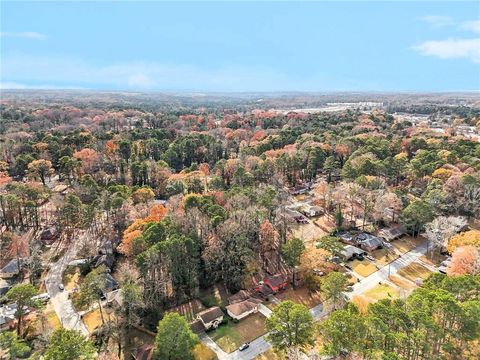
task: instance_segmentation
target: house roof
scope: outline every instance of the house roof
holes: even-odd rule
[[[268,286],[264,284],[262,284],[260,288],[257,290],[265,296],[267,296],[273,293],[272,289]]]
[[[106,291],[110,291],[115,290],[118,288],[118,282],[114,279],[110,273],[106,273],[105,275],[106,281]]]
[[[233,304],[247,299],[250,297],[249,293],[245,290],[240,290],[240,291],[233,295],[228,298],[228,300],[229,304]]]
[[[247,312],[249,312],[256,308],[261,301],[262,300],[251,298],[246,300],[229,305],[226,308],[228,312],[237,316],[241,315]]]
[[[405,230],[401,227],[397,227],[393,228],[390,228],[382,229],[380,232],[381,235],[388,239],[394,239],[405,234]]]
[[[265,282],[269,281],[268,282],[271,286],[276,287],[286,282],[286,278],[284,275],[280,274],[266,278]]]
[[[197,314],[197,316],[201,319],[203,323],[208,323],[216,319],[224,316],[224,315],[222,311],[219,307],[214,307],[207,309]]]
[[[365,251],[357,247],[350,245],[346,245],[342,251],[341,252],[342,255],[348,258],[352,256],[354,254],[364,254],[365,252]]]
[[[122,289],[117,289],[106,294],[106,299],[107,303],[111,303],[116,302],[116,303],[118,306],[122,306],[123,302],[123,298]]]
[[[21,264],[22,262],[20,258],[20,265],[19,267],[19,262],[17,259],[13,259],[3,267],[0,271],[0,273],[18,273],[20,270]]]

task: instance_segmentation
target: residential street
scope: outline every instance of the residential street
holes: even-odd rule
[[[418,260],[422,256],[426,254],[427,250],[427,243],[423,243],[411,251],[404,254],[400,257],[394,261],[389,264],[384,266],[374,273],[366,277],[359,282],[353,285],[353,291],[345,294],[349,297],[350,300],[353,296],[361,294],[377,285],[381,282],[386,281],[390,275],[396,274],[399,270]]]
[[[59,290],[58,285],[62,283],[63,274],[69,262],[75,259],[77,253],[83,241],[72,241],[72,244],[68,250],[56,263],[52,264],[45,281],[47,291],[50,296],[50,300],[57,315],[63,327],[80,331],[83,335],[88,335],[88,331],[80,317],[80,316],[75,310],[71,301],[68,297],[68,292]]]
[[[364,278],[358,283],[353,286],[353,291],[345,294],[349,298],[362,293],[376,286],[379,282],[386,281],[390,275],[397,273],[401,269],[416,261],[427,252],[427,244],[425,243],[406,253],[388,265],[384,266],[374,273]],[[219,360],[251,360],[270,349],[271,344],[266,341],[264,335],[251,342],[249,348],[243,351],[235,351],[229,354],[220,349],[216,343],[215,343],[206,334],[200,338],[202,342],[216,352]],[[318,321],[329,314],[323,310],[323,303],[309,309],[315,321]],[[259,311],[267,317],[271,315],[271,310],[261,304]]]

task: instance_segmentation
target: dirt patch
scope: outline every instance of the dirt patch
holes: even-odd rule
[[[357,306],[360,312],[365,313],[367,312],[368,308],[369,305],[375,301],[375,300],[364,295],[356,295],[352,297],[351,302]]]
[[[304,287],[299,287],[295,289],[290,288],[275,296],[281,301],[288,300],[305,305],[307,308],[311,308],[323,302],[322,301],[320,293],[316,293],[310,294],[308,290]]]
[[[80,270],[76,267],[69,267],[68,266],[67,271],[64,272],[62,281],[66,290],[72,290],[79,287],[81,279],[81,277]]]
[[[405,236],[400,239],[392,241],[391,244],[399,251],[403,254],[412,250],[426,241],[423,237],[419,236],[415,238],[410,236]]]
[[[414,282],[414,281],[418,279],[422,279],[423,280],[427,278],[431,272],[430,271],[430,270],[418,263],[412,263],[407,266],[399,270],[398,273],[399,275],[404,277]]]
[[[310,222],[306,224],[296,224],[292,226],[293,236],[298,238],[302,240],[307,244],[313,245],[313,243],[319,240],[319,239],[328,234],[318,226],[317,227],[314,223]]]
[[[353,270],[355,272],[361,276],[366,277],[372,274],[377,271],[377,268],[374,263],[366,259],[362,261],[356,260],[352,261],[349,263]]]
[[[390,263],[395,260],[400,256],[391,252],[384,248],[383,249],[379,249],[375,250],[370,253],[375,259],[378,264],[382,266],[384,266]]]
[[[97,307],[97,309],[91,311],[83,315],[82,319],[89,332],[91,332],[97,328],[102,325],[102,321],[100,311]],[[103,314],[105,321],[112,320],[114,315],[112,314],[107,314],[103,308]]]
[[[334,230],[336,226],[334,218],[324,215],[314,221],[315,225],[317,226],[327,234]]]
[[[246,342],[250,342],[266,333],[265,326],[265,317],[259,313],[251,315],[237,323],[231,321],[208,333],[208,334],[225,352],[230,353],[234,351],[242,344]]]

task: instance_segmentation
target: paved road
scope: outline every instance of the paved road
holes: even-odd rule
[[[82,243],[78,238],[56,263],[52,264],[45,280],[47,291],[50,296],[50,300],[57,315],[63,327],[80,331],[83,335],[88,335],[89,333],[80,316],[75,310],[71,301],[68,297],[68,291],[62,291],[57,287],[62,282],[63,274],[69,262],[74,259]]]
[[[400,257],[388,265],[386,265],[374,273],[366,277],[359,282],[353,285],[353,292],[346,293],[347,297],[351,299],[354,295],[358,295],[363,293],[371,288],[375,287],[380,282],[386,281],[390,275],[396,274],[399,270],[418,260],[422,256],[426,254],[427,250],[427,243],[423,243],[411,251],[404,254]]]

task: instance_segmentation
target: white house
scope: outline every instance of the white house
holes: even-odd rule
[[[251,314],[258,312],[258,307],[262,300],[251,298],[235,303],[226,306],[226,309],[229,316],[236,320],[240,320],[246,317]]]
[[[223,320],[224,314],[220,308],[218,307],[214,307],[207,309],[200,312],[197,315],[198,320],[200,320],[206,330],[213,329],[211,328],[216,328],[220,325]]]

